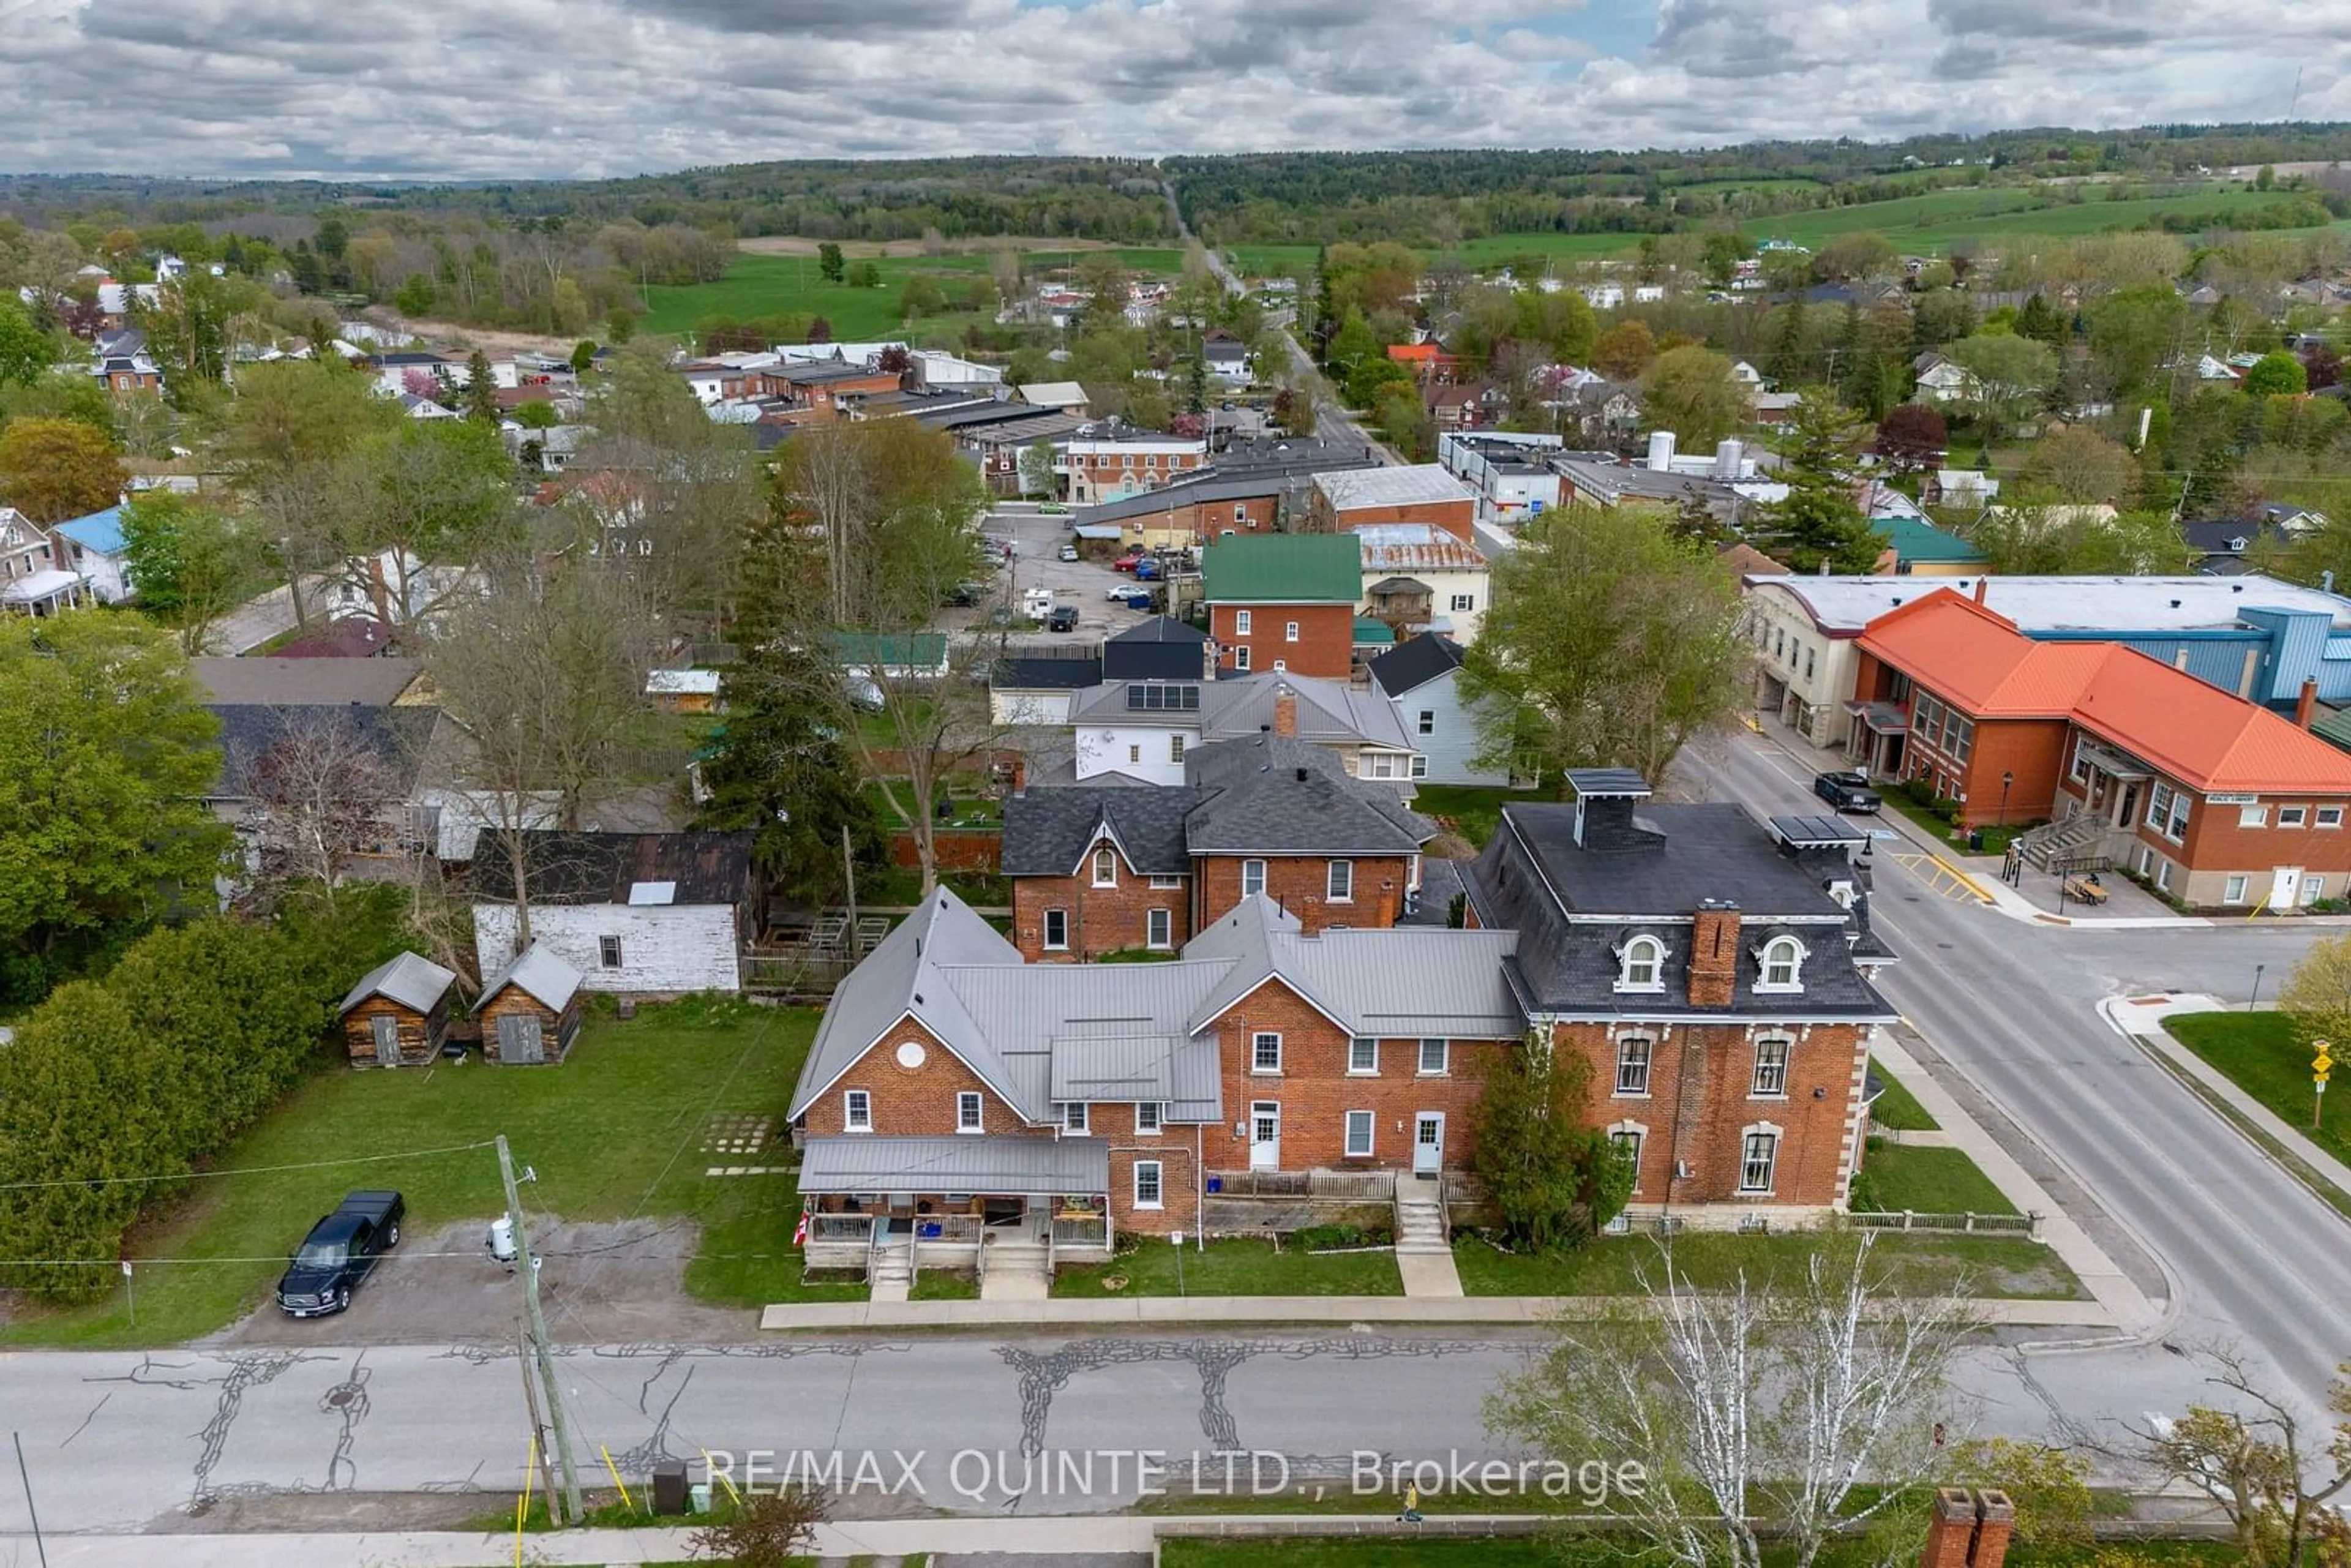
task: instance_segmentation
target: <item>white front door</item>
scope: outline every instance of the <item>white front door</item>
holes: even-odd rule
[[[1416,1115],[1413,1156],[1413,1169],[1416,1176],[1435,1176],[1442,1170],[1445,1115],[1436,1113],[1420,1113]]]
[[[2298,904],[2302,874],[2301,867],[2281,867],[2273,869],[2273,884],[2267,903],[2272,910],[2291,909]]]
[[[1279,1103],[1259,1102],[1251,1104],[1249,1124],[1249,1168],[1271,1170],[1280,1168],[1280,1107]]]

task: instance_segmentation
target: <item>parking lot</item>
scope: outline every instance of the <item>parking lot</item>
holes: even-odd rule
[[[1027,509],[991,511],[982,518],[983,532],[992,542],[1011,544],[1015,552],[1009,565],[1000,568],[990,587],[995,591],[988,606],[953,612],[952,623],[965,627],[982,621],[993,604],[1008,603],[1017,612],[1026,591],[1041,586],[1052,593],[1055,604],[1075,606],[1080,617],[1075,635],[1088,638],[1117,633],[1150,617],[1153,612],[1134,610],[1107,598],[1111,587],[1134,584],[1132,576],[1111,570],[1108,556],[1066,562],[1058,558],[1062,545],[1071,542],[1071,513],[1048,514]]]

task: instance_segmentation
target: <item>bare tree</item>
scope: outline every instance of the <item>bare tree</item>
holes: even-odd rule
[[[1871,1262],[1871,1235],[1826,1236],[1796,1281],[1751,1281],[1742,1270],[1729,1289],[1702,1292],[1676,1266],[1670,1244],[1661,1244],[1658,1276],[1643,1280],[1645,1295],[1600,1322],[1563,1324],[1556,1343],[1488,1399],[1489,1427],[1570,1463],[1601,1453],[1636,1464],[1641,1481],[1612,1500],[1622,1520],[1667,1559],[1693,1568],[1727,1561],[1741,1568],[1761,1568],[1764,1535],[1775,1536],[1799,1568],[1808,1568],[1829,1539],[1899,1522],[1895,1511],[1934,1474],[1937,1424],[1948,1418],[1951,1356],[1974,1321],[1959,1287],[1937,1296],[1902,1295]]]
[[[254,763],[250,788],[259,811],[256,821],[260,878],[266,887],[298,883],[317,883],[330,908],[337,880],[350,858],[385,838],[387,812],[396,808],[402,794],[395,739],[352,710],[320,706],[282,709],[277,737]]]
[[[2211,1369],[2205,1381],[2220,1394],[2223,1404],[2189,1406],[2180,1416],[2153,1416],[2134,1430],[2142,1459],[2168,1481],[2182,1483],[2216,1504],[2231,1521],[2247,1562],[2271,1568],[2298,1568],[2317,1551],[2335,1563],[2351,1549],[2351,1529],[2329,1504],[2351,1484],[2351,1421],[2338,1420],[2332,1432],[2314,1439],[2291,1401],[2263,1388],[2241,1353],[2215,1347],[2196,1354]],[[2337,1416],[2351,1416],[2351,1364],[2346,1363],[2329,1387],[2329,1410]]]

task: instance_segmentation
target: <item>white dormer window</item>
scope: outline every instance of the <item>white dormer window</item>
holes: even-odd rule
[[[1770,992],[1793,992],[1801,989],[1801,966],[1806,952],[1796,937],[1784,936],[1774,938],[1765,945],[1760,956],[1760,978],[1757,990]]]
[[[1092,885],[1096,887],[1115,887],[1117,883],[1117,859],[1114,852],[1108,846],[1097,848],[1092,860]]]
[[[1615,988],[1621,991],[1655,991],[1662,989],[1664,944],[1656,937],[1644,936],[1632,938],[1617,950],[1620,962],[1620,975]]]

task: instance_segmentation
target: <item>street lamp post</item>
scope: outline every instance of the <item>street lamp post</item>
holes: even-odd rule
[[[2011,771],[2004,771],[2001,777],[2001,791],[1999,810],[1999,825],[2004,827],[2008,797],[2015,777]]]
[[[2248,1007],[2248,1012],[2258,1010],[2258,1000],[2262,979],[2265,970],[2265,964],[2256,964],[2252,999]]]

